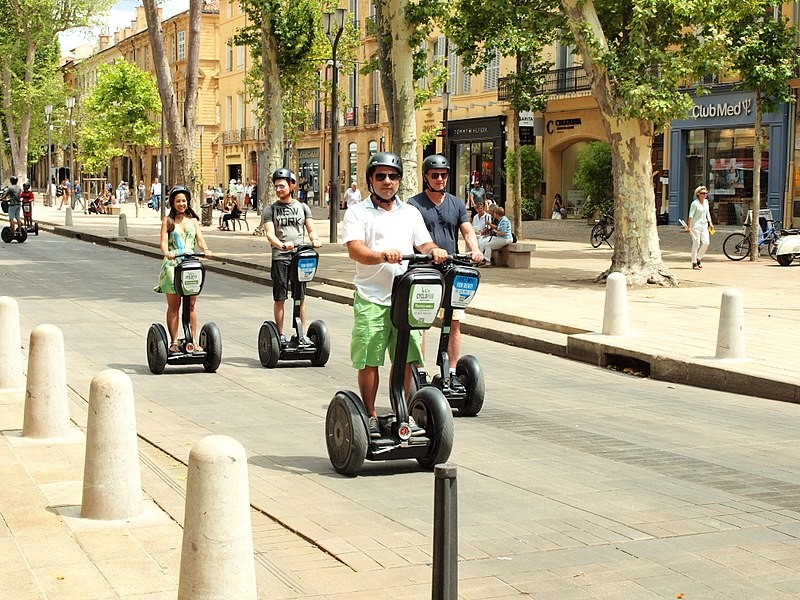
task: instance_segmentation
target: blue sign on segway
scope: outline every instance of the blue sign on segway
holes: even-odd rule
[[[466,308],[471,302],[475,295],[478,288],[479,281],[478,277],[463,275],[457,275],[453,281],[451,297],[451,304],[453,308]]]
[[[298,280],[301,282],[309,282],[313,280],[317,268],[318,260],[316,257],[306,257],[298,260],[297,266],[298,270]]]

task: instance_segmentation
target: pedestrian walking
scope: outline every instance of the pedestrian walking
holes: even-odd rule
[[[699,186],[695,189],[694,196],[695,198],[690,207],[689,211],[688,222],[686,228],[689,232],[692,238],[692,269],[702,269],[702,260],[710,243],[710,233],[713,233],[713,226],[707,199],[708,191],[705,186]]]

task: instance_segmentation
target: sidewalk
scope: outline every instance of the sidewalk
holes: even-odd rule
[[[601,365],[633,366],[657,379],[783,400],[800,401],[800,382],[789,349],[794,346],[794,332],[800,329],[800,319],[791,290],[796,287],[800,265],[781,267],[767,257],[757,262],[727,260],[720,249],[728,230],[716,233],[702,270],[691,270],[688,236],[672,225],[659,227],[664,264],[681,281],[678,288],[647,287],[628,290],[630,336],[601,336],[606,287],[593,280],[610,265],[611,250],[605,246],[594,250],[588,243],[589,227],[584,221],[526,222],[523,232],[537,246],[529,269],[481,269],[481,286],[462,329],[498,341]],[[134,205],[123,205],[128,227],[127,239],[118,238],[119,216],[73,214],[73,227],[64,227],[64,212],[37,202],[34,214],[44,230],[161,257],[158,250],[159,220],[157,212],[143,207],[136,218]],[[254,212],[249,213],[250,231],[221,232],[217,228],[218,212],[214,211],[214,225],[202,228],[214,256],[208,268],[243,278],[267,282],[270,257],[265,238],[251,235],[259,220]],[[721,293],[730,287],[740,290],[744,300],[747,360],[715,360]],[[341,244],[325,244],[321,249],[320,266],[310,294],[345,303],[351,302],[353,265]],[[313,207],[317,229],[324,243],[329,240],[329,222],[322,207]],[[549,236],[582,241],[541,240],[534,237],[538,230]]]

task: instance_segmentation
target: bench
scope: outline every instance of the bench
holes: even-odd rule
[[[237,223],[240,231],[243,223],[246,227],[249,232],[249,224],[247,220],[247,209],[245,209],[240,212],[240,215],[236,218],[229,220],[229,225],[235,232]]]
[[[108,205],[110,206],[105,206],[105,214],[112,215],[119,215],[121,211],[121,207],[117,205]]]
[[[531,253],[536,251],[536,245],[531,243],[514,242],[491,252],[495,266],[503,266],[514,269],[530,267]]]

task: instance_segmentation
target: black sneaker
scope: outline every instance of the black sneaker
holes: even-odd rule
[[[462,383],[458,376],[453,373],[450,376],[450,388],[453,392],[462,393],[466,392],[465,388]]]
[[[368,420],[368,428],[369,434],[371,439],[378,439],[381,437],[381,433],[378,418],[374,416],[370,416]]]

